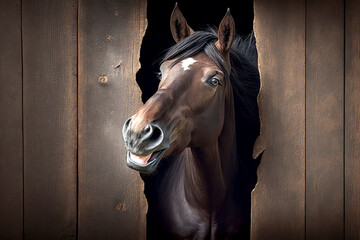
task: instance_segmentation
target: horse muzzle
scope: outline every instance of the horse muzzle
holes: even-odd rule
[[[127,163],[128,167],[141,172],[149,173],[155,170],[162,157],[164,153],[169,147],[169,136],[168,132],[165,127],[161,123],[157,122],[148,123],[142,130],[136,132],[131,129],[131,123],[132,117],[125,122],[123,129],[123,136],[126,148],[127,148]]]

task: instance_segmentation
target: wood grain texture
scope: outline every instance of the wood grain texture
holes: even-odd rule
[[[25,239],[76,239],[76,205],[77,177],[76,173],[77,123],[77,7],[76,1],[62,1],[38,0],[36,1],[23,1],[23,62],[24,134],[24,225]]]
[[[345,16],[346,14],[345,23],[345,239],[351,240],[360,239],[360,53],[360,0],[347,0],[345,3]]]
[[[255,17],[254,28],[257,44],[261,82],[261,90],[258,98],[261,122],[261,134],[256,143],[254,155],[258,154],[266,147],[258,171],[258,183],[252,194],[252,220],[251,239],[305,239],[305,123],[305,1],[255,0]]]
[[[22,71],[21,48],[21,1],[5,0],[0,0],[0,98],[0,197],[0,239],[22,239],[23,227],[23,171],[22,118]]]
[[[344,4],[342,0],[315,0],[307,1],[306,8],[306,132],[306,239],[343,239],[344,213],[343,165],[344,161],[343,139],[344,131],[344,13]]]
[[[139,62],[140,46],[146,27],[146,0],[106,1],[97,0],[87,1],[81,0],[79,4],[79,239],[145,239],[145,226],[146,202],[143,193],[143,184],[138,172],[129,169],[126,165],[126,152],[122,138],[122,125],[141,105],[141,93],[135,81],[135,75],[140,66]]]

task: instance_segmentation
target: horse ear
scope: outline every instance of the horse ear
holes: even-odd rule
[[[230,11],[229,7],[226,14],[222,20],[219,26],[218,35],[218,40],[215,44],[219,51],[223,53],[227,53],[231,47],[236,35],[235,23]]]
[[[176,3],[172,13],[171,15],[170,24],[171,32],[173,37],[176,42],[178,42],[181,40],[194,33],[194,32],[187,24],[186,20],[178,7],[178,4]]]

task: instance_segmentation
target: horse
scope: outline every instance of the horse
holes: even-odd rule
[[[157,92],[131,117],[123,124],[123,136],[127,152],[126,162],[129,167],[140,172],[145,184],[145,193],[148,202],[147,225],[147,239],[250,239],[250,214],[251,192],[256,183],[256,171],[259,161],[252,159],[252,147],[259,132],[259,121],[257,103],[257,96],[259,89],[259,73],[257,69],[257,57],[254,36],[243,38],[236,35],[234,19],[228,9],[219,26],[217,31],[213,28],[201,31],[194,31],[189,25],[176,4],[170,18],[170,29],[176,44],[168,50],[161,62],[160,71],[158,75],[160,81]]]

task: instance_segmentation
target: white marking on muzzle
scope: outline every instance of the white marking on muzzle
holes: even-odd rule
[[[181,65],[184,71],[189,70],[190,70],[189,66],[193,64],[197,61],[192,58],[186,58],[188,59],[184,59],[181,63]]]

